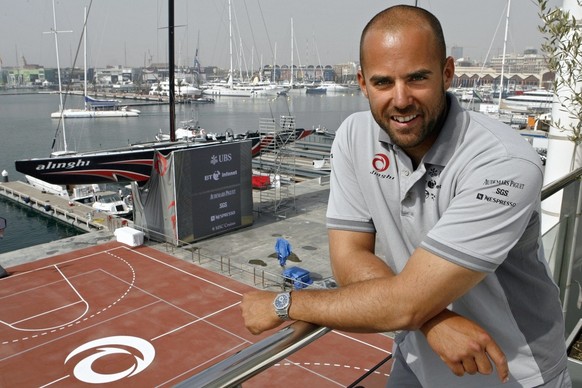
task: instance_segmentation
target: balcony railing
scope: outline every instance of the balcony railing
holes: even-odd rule
[[[582,214],[582,196],[580,192],[580,178],[582,174],[582,167],[545,186],[541,194],[542,201],[560,192],[562,193],[562,203],[560,221],[542,237],[546,255],[554,271],[553,276],[560,289],[566,323],[566,335],[573,330],[579,319],[579,315],[576,306],[579,297],[571,292],[571,287],[575,282],[582,286],[582,228],[579,220]],[[304,322],[295,322],[267,338],[216,364],[179,384],[178,387],[235,387],[319,338],[331,330]],[[355,386],[365,379],[364,375],[350,386]],[[389,360],[389,356],[378,363],[378,368]]]

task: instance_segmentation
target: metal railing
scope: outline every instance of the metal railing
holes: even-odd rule
[[[272,335],[244,349],[236,354],[177,385],[177,387],[195,387],[199,388],[206,387],[234,387],[238,385],[309,344],[327,333],[329,329],[304,322],[298,321],[284,328]]]
[[[298,350],[308,345],[331,330],[304,322],[298,322],[293,323],[269,337],[248,347],[236,354],[218,363],[177,385],[179,387],[235,387]],[[574,258],[581,257],[582,249],[576,247],[578,235],[582,234],[582,230],[576,221],[581,214],[582,200],[580,193],[580,178],[582,174],[582,167],[547,185],[542,190],[541,195],[542,201],[563,190],[562,213],[561,221],[556,227],[562,230],[552,234],[554,241],[550,242],[553,247],[562,246],[553,252],[561,253],[560,263],[554,276],[562,292],[562,297],[566,319],[567,332],[572,330],[573,326],[568,330],[572,320],[577,321],[576,317],[567,317],[567,306],[572,303],[568,290],[572,281],[572,267]],[[379,366],[390,360],[389,356],[378,364]]]

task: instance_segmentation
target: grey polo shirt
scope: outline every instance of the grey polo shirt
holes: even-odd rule
[[[511,128],[482,114],[463,110],[449,93],[449,114],[437,140],[415,170],[408,157],[377,124],[369,111],[356,113],[347,118],[338,129],[332,149],[332,167],[330,195],[327,213],[327,228],[375,233],[380,246],[386,250],[381,254],[394,272],[400,273],[414,250],[419,246],[447,260],[464,267],[489,274],[483,281],[449,307],[453,311],[476,321],[490,333],[508,357],[511,377],[526,386],[539,385],[555,376],[566,367],[564,328],[557,287],[552,280],[541,246],[540,227],[540,194],[543,176],[539,156],[525,140]],[[460,384],[465,387],[496,386],[499,382],[496,375],[455,376],[429,347],[421,332],[409,332],[398,345],[418,378],[428,386],[442,387]]]

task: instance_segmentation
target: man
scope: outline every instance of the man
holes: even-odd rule
[[[255,334],[280,325],[280,316],[349,331],[402,331],[395,340],[393,369],[388,381],[389,387],[493,387],[505,382],[512,387],[571,387],[567,372],[563,322],[557,286],[553,283],[541,247],[539,208],[542,179],[541,161],[533,149],[510,128],[478,113],[464,111],[453,96],[446,92],[454,76],[454,59],[446,56],[446,47],[439,21],[424,9],[397,5],[377,14],[366,26],[361,36],[359,84],[370,105],[370,112],[353,113],[338,129],[332,149],[332,173],[327,218],[332,268],[340,287],[334,290],[313,290],[278,296],[273,308],[274,293],[258,291],[244,295],[242,306],[246,327]],[[385,250],[382,260],[375,253],[375,241]]]

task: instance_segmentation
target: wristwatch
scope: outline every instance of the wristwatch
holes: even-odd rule
[[[277,295],[273,302],[273,305],[278,316],[283,320],[288,320],[290,319],[288,314],[291,302],[291,292],[282,292]]]

